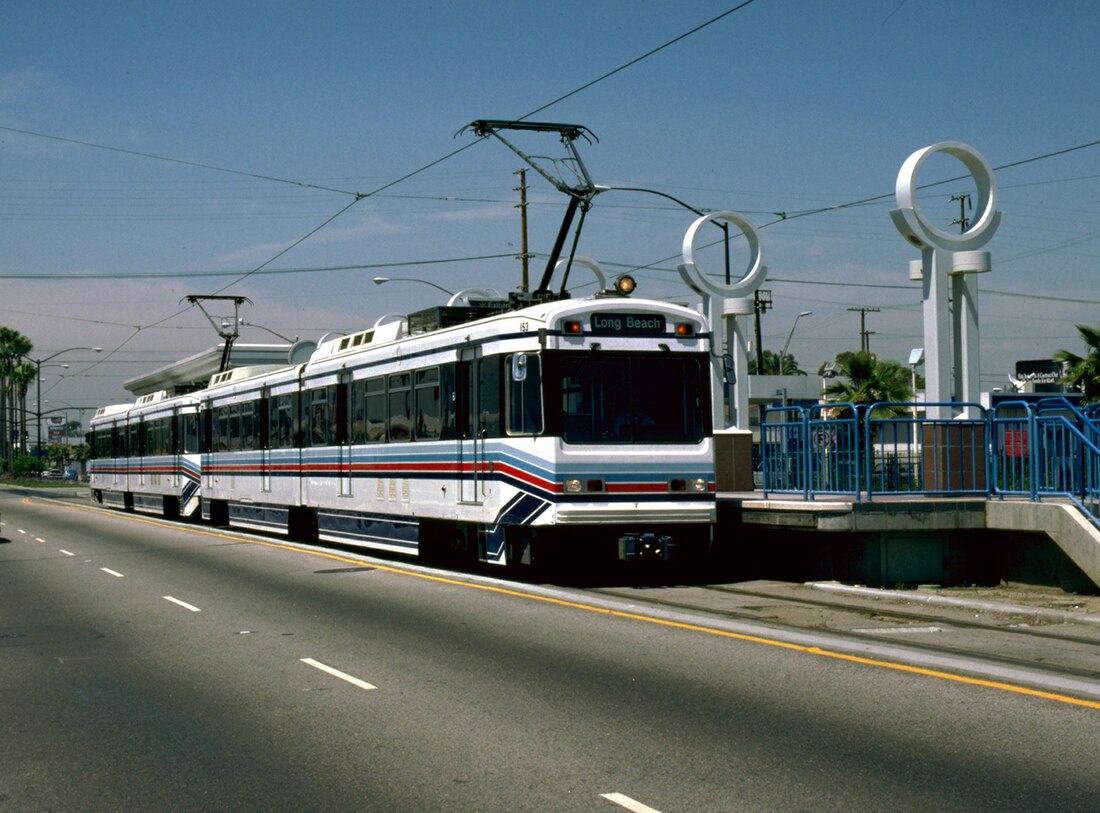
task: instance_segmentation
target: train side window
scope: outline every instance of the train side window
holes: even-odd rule
[[[198,415],[193,413],[189,413],[181,416],[182,427],[182,446],[181,451],[184,453],[195,453],[200,451],[199,440],[199,426]]]
[[[113,430],[102,427],[93,431],[95,442],[95,456],[98,458],[109,458],[114,457],[113,442]]]
[[[241,404],[233,404],[226,408],[227,416],[228,414],[227,431],[227,443],[230,451],[239,451],[242,447],[242,439],[240,427],[241,423]]]
[[[503,356],[494,356],[480,359],[477,365],[477,400],[474,418],[475,433],[483,437],[501,437],[501,381]]]
[[[332,445],[335,441],[335,424],[336,416],[335,403],[336,397],[335,386],[314,389],[309,392],[309,407],[308,412],[310,445],[315,447],[320,446]]]
[[[539,434],[543,428],[543,416],[541,396],[541,374],[539,357],[532,354],[515,354],[509,358],[506,367],[513,372],[509,377],[507,392],[508,422],[508,433],[512,435],[530,435]]]
[[[147,437],[146,444],[150,454],[155,455],[163,455],[168,453],[169,423],[168,419],[163,418],[152,421],[147,430],[151,437]]]
[[[296,419],[295,394],[278,395],[271,399],[274,403],[273,408],[274,416],[272,420],[272,448],[292,448],[296,446]]]
[[[214,428],[213,433],[214,451],[223,452],[230,450],[230,412],[229,407],[219,407],[214,410]]]
[[[458,367],[454,364],[448,364],[440,367],[440,381],[441,419],[440,438],[446,440],[452,440],[464,435],[465,428],[464,421],[460,421],[460,417],[464,415],[463,407],[466,400],[460,396],[460,388],[458,378]]]
[[[351,382],[349,386],[349,443],[354,444],[362,444],[367,442],[366,405],[366,380],[360,379]]]
[[[255,418],[255,406],[254,401],[240,404],[240,422],[239,426],[240,440],[240,448],[243,450],[254,450],[257,446],[257,424]]]
[[[411,376],[407,372],[388,376],[387,400],[388,406],[388,440],[398,442],[411,440],[412,433],[411,414]]]
[[[366,380],[364,387],[366,434],[366,443],[377,443],[386,441],[386,401],[385,380],[379,377]]]
[[[438,367],[416,371],[415,404],[415,439],[420,440],[428,440],[439,439],[441,431],[441,411],[439,373]]]

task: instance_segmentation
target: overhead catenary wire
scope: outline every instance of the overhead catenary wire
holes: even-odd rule
[[[152,159],[290,185],[300,188],[352,196],[353,200],[304,235],[287,246],[265,262],[248,271],[218,272],[217,276],[238,276],[219,290],[223,291],[253,276],[271,273],[319,273],[328,269],[271,269],[272,264],[325,228],[365,198],[376,196],[398,184],[465,151],[481,140],[464,145],[417,169],[366,193],[353,191],[332,186],[222,167],[212,164],[173,158],[73,139],[0,126],[4,130],[86,146]],[[751,4],[754,0],[747,0],[651,50],[525,114],[521,119],[528,118],[609,78]],[[773,214],[777,218],[761,228],[793,219],[876,203],[889,198],[892,192],[851,202],[810,209],[782,212],[761,212],[757,214]],[[1008,163],[994,169],[1001,170],[1099,145],[1098,140]],[[184,311],[180,311],[146,326],[132,326],[139,332],[143,329],[160,326]],[[925,185],[921,188],[956,182],[961,178],[953,178]],[[790,280],[798,284],[846,284]],[[1057,301],[1080,303],[1080,298],[1053,299]],[[998,292],[982,289],[986,293],[1003,293],[1009,296],[1025,296],[1008,292]],[[658,262],[635,268],[648,268],[663,261]],[[87,277],[66,275],[76,279]],[[118,275],[122,278],[136,275]]]
[[[314,184],[179,159],[67,138],[0,126],[0,129],[77,144],[155,160],[161,160],[216,171],[245,176],[312,189],[322,189],[336,193],[354,196],[351,201],[320,224],[250,271],[241,274],[214,293],[221,293],[251,277],[325,228],[363,200],[395,186],[454,157],[484,140],[484,136],[366,193],[322,187]],[[736,6],[609,72],[525,114],[520,120],[528,118],[640,62],[751,4],[755,0],[745,0]],[[114,350],[108,352],[102,359],[105,360],[131,341],[145,329],[158,326],[185,313],[191,307],[174,312],[155,322],[139,327]]]

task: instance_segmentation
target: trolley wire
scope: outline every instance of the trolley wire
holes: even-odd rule
[[[241,274],[216,291],[215,295],[239,284],[250,277],[259,273],[268,266],[327,227],[363,200],[391,188],[456,156],[484,140],[484,136],[466,144],[424,165],[366,193],[350,191],[282,178],[148,153],[14,128],[0,126],[0,130],[56,140],[141,157],[280,183],[291,184],[302,188],[317,189],[352,196],[352,200],[317,226],[250,271]],[[736,6],[603,75],[530,111],[518,120],[524,120],[625,70],[721,20],[751,4],[756,0],[745,0]],[[99,361],[105,361],[135,338],[145,329],[159,326],[181,315],[191,309],[194,305],[175,311],[164,318],[143,326],[137,326],[132,334]],[[93,362],[87,369],[93,369],[98,362]]]

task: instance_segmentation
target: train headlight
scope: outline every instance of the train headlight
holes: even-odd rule
[[[568,320],[563,323],[563,333],[571,335],[578,335],[582,333],[583,328],[581,322],[577,320]]]
[[[582,480],[578,478],[570,478],[563,481],[563,489],[565,493],[582,493],[603,492],[605,489],[605,482],[601,479],[592,479]]]
[[[614,285],[616,292],[623,296],[628,296],[633,293],[636,288],[636,282],[634,278],[628,274],[624,274],[615,280]]]
[[[709,481],[705,478],[685,479],[675,478],[668,481],[669,492],[686,492],[705,493],[709,491]]]
[[[678,337],[689,337],[695,335],[695,327],[693,323],[687,322],[684,322],[675,324],[675,335]]]

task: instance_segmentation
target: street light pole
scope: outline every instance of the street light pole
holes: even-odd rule
[[[785,343],[781,351],[778,362],[779,364],[779,374],[782,374],[784,361],[783,361],[799,320],[801,317],[812,315],[812,311],[803,311],[798,314],[795,319]]]
[[[909,360],[912,377],[911,379],[913,404],[912,409],[912,415],[914,422],[918,417],[917,401],[917,367],[924,363],[924,347],[911,349]]]
[[[41,383],[41,368],[44,363],[65,353],[80,350],[86,350],[101,353],[103,348],[82,346],[67,348],[41,359],[32,359],[36,366],[36,457],[41,458],[42,450],[42,426],[41,422],[42,414]]]
[[[414,282],[424,284],[437,289],[450,296],[454,296],[455,293],[433,282],[418,278],[393,278],[378,276],[373,278],[373,283],[377,285],[381,285],[387,282],[395,281]]]

